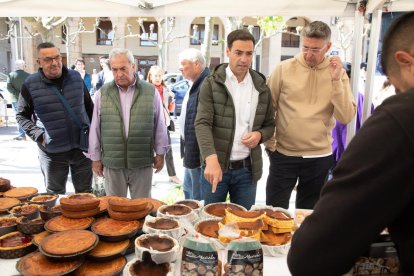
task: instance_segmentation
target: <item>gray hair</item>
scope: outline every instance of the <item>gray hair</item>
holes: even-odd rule
[[[21,70],[25,69],[25,65],[26,65],[24,60],[19,59],[15,61],[15,63],[16,69],[20,69]]]
[[[184,50],[179,54],[179,60],[180,64],[183,60],[187,60],[191,62],[199,61],[203,67],[206,64],[205,59],[200,50],[193,48],[189,48]]]
[[[303,27],[301,34],[303,37],[312,38],[322,39],[328,41],[330,41],[331,37],[331,30],[329,26],[325,23],[321,21],[315,21]]]
[[[110,51],[109,56],[109,62],[111,62],[113,58],[117,57],[121,55],[123,55],[127,57],[130,64],[135,64],[135,62],[134,57],[132,53],[129,49],[123,48],[114,48]]]

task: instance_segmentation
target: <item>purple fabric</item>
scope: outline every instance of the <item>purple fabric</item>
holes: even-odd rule
[[[154,89],[154,99],[153,103],[154,109],[154,150],[156,154],[163,155],[168,151],[170,147],[166,130],[162,104],[159,93]],[[89,152],[85,155],[93,161],[101,160],[100,128],[100,120],[101,98],[100,89],[95,93],[94,100],[94,108],[92,120],[90,128],[89,143]],[[124,124],[124,130],[127,137],[128,135],[130,114],[130,110],[135,89],[135,82],[126,91],[122,91],[119,87],[120,99]]]
[[[346,146],[347,125],[341,123],[336,120],[336,124],[332,131],[332,136],[333,140],[332,145],[332,149],[334,160],[334,166],[337,163],[345,150]],[[361,128],[362,124],[362,120],[364,101],[364,96],[362,93],[358,93],[357,111],[356,118],[356,132]],[[371,105],[371,114],[374,110],[374,107],[375,106]]]

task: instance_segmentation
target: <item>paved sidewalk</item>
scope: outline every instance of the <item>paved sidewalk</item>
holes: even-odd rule
[[[43,176],[40,170],[38,159],[37,145],[30,139],[26,141],[19,141],[13,140],[18,134],[12,110],[8,110],[9,118],[8,126],[6,127],[5,122],[0,128],[0,177],[9,178],[13,186],[32,186],[38,188],[40,192],[45,192],[45,188],[43,180]],[[170,199],[175,196],[177,200],[184,198],[181,193],[176,193],[172,196],[170,194],[175,189],[177,185],[169,182],[169,178],[165,166],[162,171],[153,175],[153,183],[152,196],[157,199],[164,200],[170,195]],[[175,121],[176,131],[171,133],[171,138],[175,167],[178,177],[183,181],[184,171],[180,155],[179,124]],[[256,198],[256,204],[265,204],[265,193],[266,181],[268,173],[269,161],[265,152],[263,151],[264,164],[263,175],[258,184]],[[69,175],[67,186],[67,193],[75,192]],[[291,204],[291,211],[294,206],[294,199],[295,193],[292,193]]]

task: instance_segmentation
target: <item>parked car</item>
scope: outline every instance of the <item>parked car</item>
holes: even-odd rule
[[[187,80],[181,80],[171,85],[170,88],[171,92],[173,92],[175,96],[175,104],[174,117],[179,116],[181,113],[183,99],[189,88],[189,84]]]
[[[0,72],[0,97],[1,99],[5,99],[7,102],[7,107],[10,108],[11,108],[11,95],[9,91],[7,89],[7,75],[3,73]]]
[[[177,72],[178,73],[168,73],[163,76],[164,82],[167,87],[171,88],[172,85],[184,79],[181,73]]]

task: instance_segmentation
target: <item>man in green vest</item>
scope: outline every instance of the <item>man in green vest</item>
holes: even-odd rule
[[[162,105],[160,97],[154,86],[138,78],[135,69],[134,58],[130,50],[126,49],[115,48],[110,51],[109,58],[112,72],[114,76],[114,80],[104,85],[95,95],[95,104],[89,138],[89,157],[92,161],[93,171],[99,176],[105,176],[105,194],[126,197],[129,188],[131,198],[146,197],[151,197],[152,166],[158,173],[163,167],[165,154],[169,148],[167,129],[164,122]]]

